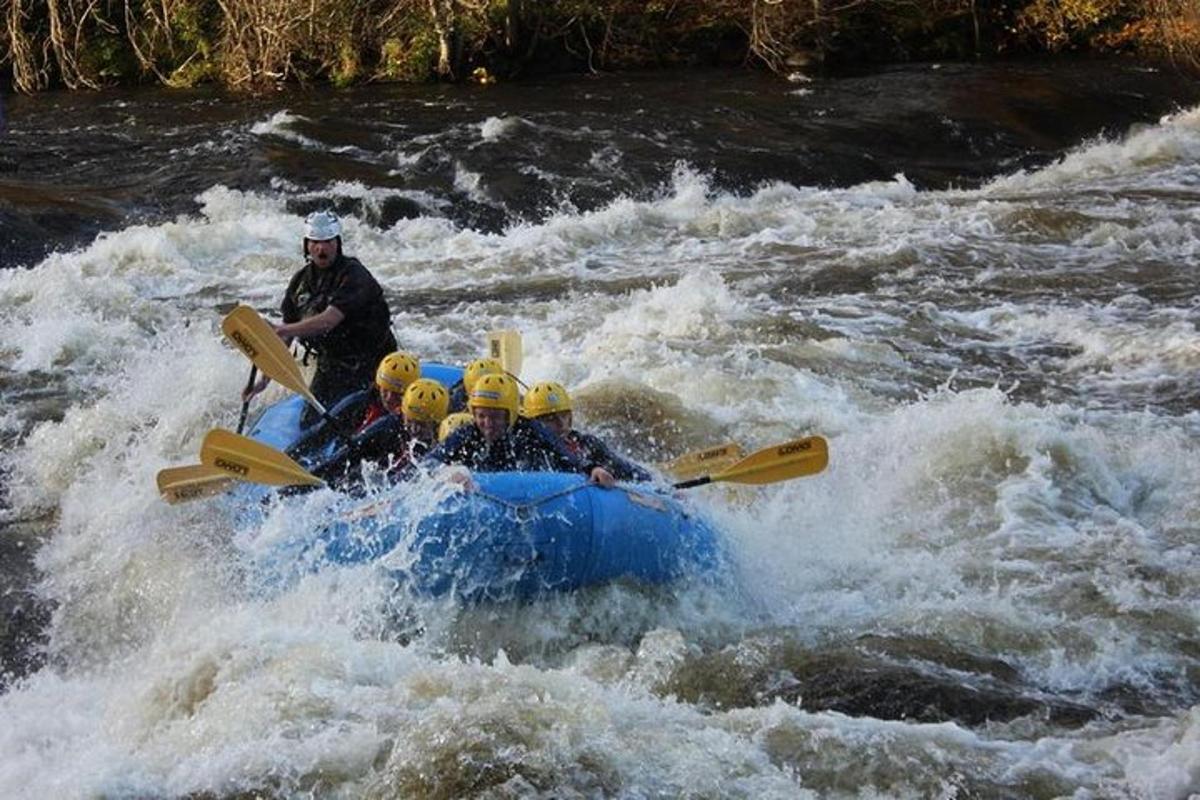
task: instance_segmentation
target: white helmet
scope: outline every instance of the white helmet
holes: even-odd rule
[[[339,238],[341,234],[341,226],[339,218],[332,211],[324,210],[310,213],[305,221],[304,237],[306,240],[325,241]]]

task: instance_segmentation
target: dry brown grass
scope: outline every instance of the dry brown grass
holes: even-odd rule
[[[9,65],[16,90],[29,93],[56,85],[92,89],[109,83],[151,80],[176,86],[214,79],[233,89],[254,90],[285,81],[328,80],[341,84],[366,80],[462,79],[481,64],[502,77],[540,70],[580,68],[598,70],[729,60],[731,54],[782,73],[819,59],[896,58],[1025,50],[1131,51],[1193,68],[1200,64],[1200,0],[1030,0],[989,4],[977,0],[356,0],[0,0],[0,66]]]

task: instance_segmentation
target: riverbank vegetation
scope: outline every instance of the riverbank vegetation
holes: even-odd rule
[[[212,81],[237,90],[256,90],[284,82],[329,81],[339,85],[370,81],[506,79],[535,74],[708,64],[747,64],[786,74],[815,66],[929,59],[974,59],[1019,54],[1072,52],[1125,53],[1193,68],[1200,64],[1200,4],[1195,0],[0,0],[0,64],[5,82],[23,93],[59,86],[82,88],[150,81],[178,87]]]

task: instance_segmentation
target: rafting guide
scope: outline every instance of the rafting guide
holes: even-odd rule
[[[306,263],[291,279],[281,303],[283,324],[274,326],[275,333],[287,343],[298,338],[305,347],[305,359],[316,354],[317,366],[310,387],[313,394],[323,405],[330,405],[342,397],[369,384],[380,360],[397,347],[391,329],[390,310],[379,284],[359,260],[343,253],[341,221],[332,211],[316,211],[305,219],[302,248]],[[244,401],[264,390],[271,379],[265,376],[243,393]],[[316,412],[306,408],[304,420],[309,423],[316,418]]]

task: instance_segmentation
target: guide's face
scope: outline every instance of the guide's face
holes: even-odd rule
[[[337,239],[323,240],[314,240],[310,239],[306,241],[306,247],[309,258],[318,268],[325,268],[332,264],[337,254]]]

